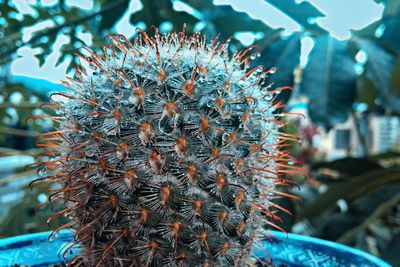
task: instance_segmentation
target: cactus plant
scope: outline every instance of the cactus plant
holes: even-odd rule
[[[276,98],[278,93],[289,88],[279,88],[272,90],[267,78],[275,70],[266,70],[261,66],[250,68],[250,63],[257,56],[254,46],[230,56],[228,49],[229,42],[218,41],[218,36],[209,42],[199,34],[189,36],[183,32],[160,35],[155,28],[155,35],[151,38],[143,31],[131,42],[121,35],[108,35],[101,55],[85,50],[86,55],[79,54],[82,61],[76,68],[75,76],[63,82],[68,93],[55,93],[51,97],[53,103],[46,105],[56,111],[56,116],[35,116],[49,118],[59,123],[54,131],[41,134],[37,144],[46,148],[37,161],[40,171],[46,169],[49,173],[35,180],[34,184],[53,184],[49,201],[56,205],[56,211],[48,223],[59,217],[69,217],[71,221],[55,230],[53,234],[64,228],[74,228],[75,242],[68,247],[80,246],[80,253],[71,263],[91,266],[249,266],[255,263],[253,249],[261,239],[268,237],[262,228],[268,225],[278,228],[276,210],[287,211],[273,202],[275,198],[291,195],[278,191],[277,186],[293,184],[281,176],[300,170],[289,162],[293,160],[285,149],[288,140],[298,140],[295,136],[282,133],[281,128],[284,124],[278,111],[282,105]]]

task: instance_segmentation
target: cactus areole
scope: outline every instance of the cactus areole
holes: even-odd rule
[[[55,212],[48,222],[60,217],[68,217],[70,221],[53,232],[69,227],[75,230],[75,242],[70,247],[80,246],[80,254],[71,260],[71,265],[98,266],[251,266],[257,261],[251,251],[267,236],[263,230],[266,225],[279,228],[276,222],[280,220],[275,214],[278,209],[289,212],[272,202],[278,197],[292,196],[277,190],[276,186],[292,184],[281,175],[297,172],[299,168],[290,164],[293,159],[285,149],[287,141],[297,138],[279,131],[283,124],[277,111],[283,105],[275,99],[279,92],[288,88],[272,89],[266,80],[273,70],[267,70],[262,67],[249,68],[250,63],[257,53],[254,46],[232,55],[228,53],[228,42],[219,41],[217,36],[209,42],[197,33],[189,37],[184,32],[161,35],[157,31],[153,38],[142,32],[131,42],[121,35],[109,35],[101,55],[85,50],[86,56],[79,54],[82,65],[77,66],[74,78],[68,78],[63,83],[68,92],[52,94],[52,103],[46,106],[55,109],[56,115],[47,117],[59,123],[54,131],[41,134],[37,142],[46,149],[38,156],[40,169],[48,172],[32,184],[53,184],[49,201],[56,205]]]

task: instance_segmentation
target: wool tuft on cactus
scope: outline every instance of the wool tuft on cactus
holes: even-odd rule
[[[79,246],[80,254],[71,260],[70,265],[97,266],[253,266],[257,260],[253,252],[261,240],[269,237],[264,228],[268,226],[279,229],[277,211],[289,212],[273,202],[278,197],[296,197],[277,190],[277,186],[290,186],[294,183],[282,177],[287,174],[301,172],[300,168],[291,164],[293,159],[287,150],[287,141],[296,141],[298,137],[282,132],[284,114],[278,112],[283,106],[276,96],[288,87],[272,89],[267,79],[274,69],[267,70],[260,66],[250,69],[250,64],[257,54],[255,47],[230,55],[227,42],[219,41],[217,37],[208,42],[205,37],[198,34],[190,36],[183,32],[160,35],[155,28],[155,34],[152,38],[142,31],[131,42],[121,35],[108,35],[101,55],[85,49],[86,55],[78,54],[81,60],[76,69],[74,78],[68,78],[63,83],[67,91],[51,95],[52,103],[46,105],[56,111],[55,116],[38,116],[34,118],[49,118],[58,123],[54,131],[41,134],[38,139],[38,145],[46,149],[38,157],[37,166],[48,173],[34,181],[32,185],[51,184],[49,201],[55,205],[55,212],[48,222],[63,216],[71,220],[54,231],[54,235],[62,229],[73,228],[75,240],[68,248]]]

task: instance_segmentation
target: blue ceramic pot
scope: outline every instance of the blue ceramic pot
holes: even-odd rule
[[[268,240],[263,244],[263,248],[259,248],[255,251],[257,258],[269,258],[267,252],[272,255],[273,261],[276,265],[284,264],[291,266],[333,267],[338,266],[342,267],[346,266],[357,267],[390,267],[390,265],[382,260],[362,251],[332,242],[322,240],[293,234],[289,234],[287,239],[285,234],[279,232],[269,231],[279,239],[271,244]],[[23,264],[31,266],[45,266],[66,261],[62,256],[65,250],[65,246],[72,238],[72,232],[64,230],[60,232],[56,238],[51,242],[48,241],[49,232],[25,235],[0,240],[0,266],[11,266],[15,264]],[[67,254],[67,258],[71,256]]]

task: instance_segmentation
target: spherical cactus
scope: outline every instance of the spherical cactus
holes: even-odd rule
[[[273,220],[279,220],[275,214],[277,210],[287,211],[273,202],[275,198],[289,195],[276,190],[276,186],[292,184],[281,175],[297,171],[297,167],[287,163],[294,159],[284,150],[287,140],[296,140],[296,137],[280,132],[283,123],[278,112],[282,105],[275,96],[287,87],[271,90],[266,78],[272,71],[261,67],[249,68],[250,63],[256,54],[253,47],[230,56],[227,42],[218,41],[218,36],[209,42],[198,34],[187,36],[184,32],[161,35],[157,32],[153,38],[142,32],[131,43],[122,35],[108,35],[102,56],[89,51],[89,56],[79,56],[90,68],[77,67],[75,77],[63,82],[69,93],[53,93],[51,106],[58,115],[49,117],[59,123],[56,130],[39,135],[39,144],[47,149],[38,157],[44,157],[37,165],[50,171],[48,175],[35,180],[35,184],[54,183],[50,200],[59,207],[48,222],[60,217],[68,217],[71,221],[54,231],[73,227],[76,245],[81,248],[80,253],[72,262],[90,266],[250,266],[254,264],[253,248],[268,235],[262,230],[266,224],[280,228]]]

